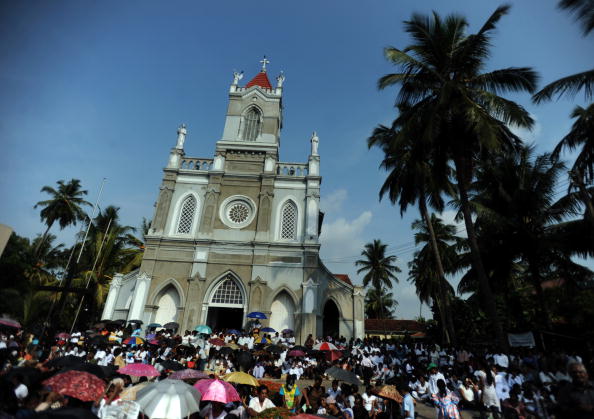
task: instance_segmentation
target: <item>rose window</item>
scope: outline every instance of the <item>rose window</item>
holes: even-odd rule
[[[250,214],[250,210],[245,204],[241,203],[234,203],[229,209],[228,214],[228,218],[233,222],[237,224],[244,223],[248,218]]]

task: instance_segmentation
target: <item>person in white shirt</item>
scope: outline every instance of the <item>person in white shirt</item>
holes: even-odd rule
[[[98,361],[98,363],[106,356],[106,352],[103,348],[99,348],[95,354],[94,359]]]
[[[428,379],[429,387],[429,392],[431,395],[436,394],[439,392],[438,386],[437,385],[437,381],[441,379],[441,380],[446,381],[444,375],[440,372],[439,372],[436,364],[435,363],[431,363],[428,367],[430,371],[429,380]]]
[[[264,377],[265,368],[259,363],[254,367],[253,372],[253,376],[258,379],[260,379]]]
[[[417,381],[410,386],[412,391],[411,390],[411,395],[415,400],[420,401],[428,400],[432,397],[429,391],[429,384],[426,380],[422,375],[418,377]]]
[[[268,389],[265,385],[261,385],[258,389],[258,397],[252,398],[249,403],[248,408],[248,414],[251,416],[255,416],[262,411],[267,409],[276,407],[272,401],[267,398],[268,394]]]
[[[363,398],[364,408],[369,412],[370,412],[376,407],[377,401],[377,397],[371,393],[372,389],[372,387],[371,386],[367,386],[365,393],[363,393],[362,398]]]
[[[338,399],[338,396],[342,394],[342,390],[341,389],[338,385],[338,380],[333,380],[331,386],[332,387],[327,390],[327,394],[332,397],[336,400]]]

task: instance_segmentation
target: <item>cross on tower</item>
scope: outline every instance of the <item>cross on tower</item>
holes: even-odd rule
[[[271,62],[264,56],[263,60],[260,61],[261,64],[262,62],[262,72],[266,72],[266,65]]]

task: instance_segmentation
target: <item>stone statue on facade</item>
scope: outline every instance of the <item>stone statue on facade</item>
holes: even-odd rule
[[[279,75],[278,75],[276,79],[277,81],[277,88],[282,88],[283,84],[285,80],[285,76],[283,72],[281,71]]]
[[[318,155],[318,152],[319,138],[316,133],[315,131],[314,131],[311,138],[311,155],[316,156]]]
[[[235,71],[233,73],[234,78],[233,79],[233,85],[238,85],[238,83],[243,77],[243,71],[239,72]]]
[[[184,145],[185,139],[187,132],[186,126],[187,125],[183,124],[178,128],[177,132],[178,136],[177,141],[176,148],[182,150]]]

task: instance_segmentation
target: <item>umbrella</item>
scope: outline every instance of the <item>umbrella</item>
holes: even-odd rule
[[[53,409],[48,409],[44,411],[35,414],[35,418],[46,419],[56,418],[57,419],[95,419],[99,418],[88,409],[81,408],[63,407],[65,408]]]
[[[338,348],[336,346],[329,342],[323,342],[316,345],[314,345],[312,349],[315,350],[323,350],[321,351],[328,350],[338,350]]]
[[[118,373],[138,377],[146,376],[147,377],[157,377],[161,375],[152,365],[139,363],[132,363],[118,369]]]
[[[244,372],[233,372],[224,376],[223,379],[225,381],[234,383],[238,384],[242,384],[256,387],[260,385],[257,379],[251,375]]]
[[[104,321],[96,323],[93,326],[94,329],[102,329],[106,326],[106,322]]]
[[[373,391],[374,393],[383,398],[390,399],[398,403],[402,403],[403,399],[402,395],[401,395],[394,385],[384,385],[383,386],[374,388]]]
[[[135,401],[137,397],[137,393],[141,390],[147,386],[152,383],[145,381],[145,382],[134,385],[135,386],[125,388],[120,394],[120,397],[122,400]]]
[[[202,400],[220,402],[226,404],[230,402],[241,400],[239,395],[233,386],[228,382],[216,379],[207,379],[196,382],[194,385],[202,395]]]
[[[276,333],[276,330],[273,328],[269,327],[265,327],[261,329],[262,332],[271,333]]]
[[[231,342],[227,344],[226,347],[231,348],[233,350],[241,349],[240,348],[240,346],[233,342]]]
[[[62,339],[66,339],[70,338],[70,334],[63,332],[62,333],[58,333],[56,336],[56,338]]]
[[[135,346],[144,344],[145,340],[137,336],[133,336],[128,338],[123,341],[124,344],[129,345]]]
[[[149,344],[154,345],[159,345],[159,341],[156,339],[151,339],[150,341],[149,339]]]
[[[49,361],[45,365],[46,368],[51,368],[73,367],[84,363],[84,359],[80,357],[73,355],[68,355],[61,357],[55,358]]]
[[[96,345],[94,346],[100,345],[104,345],[108,343],[108,340],[106,336],[98,335],[89,339],[88,342],[91,345]]]
[[[151,323],[146,326],[149,328],[157,328],[162,326],[161,324],[157,323]]]
[[[21,375],[23,378],[25,383],[29,388],[36,383],[41,377],[41,372],[39,369],[32,367],[16,367],[18,368],[13,368],[8,371],[5,377],[9,379],[16,375]]]
[[[291,350],[299,350],[305,352],[306,352],[310,349],[306,347],[301,345],[296,345],[292,347]]]
[[[128,323],[131,324],[135,324],[142,325],[143,323],[143,321],[139,320],[129,320]]]
[[[291,334],[295,332],[291,329],[286,328],[288,329],[283,329],[282,332],[284,334]]]
[[[284,350],[284,348],[278,345],[271,345],[267,347],[266,346],[266,350],[273,353],[282,353]]]
[[[262,344],[266,343],[270,343],[270,340],[262,336],[255,340],[255,343],[262,343]]]
[[[214,338],[207,341],[213,345],[218,346],[223,346],[225,345],[225,341],[219,338]]]
[[[267,318],[265,314],[260,312],[251,312],[245,317],[256,319],[265,319]]]
[[[149,385],[137,392],[136,402],[140,405],[142,413],[151,418],[179,419],[187,417],[200,410],[199,406],[201,398],[199,391],[182,381],[166,379],[165,380]]]
[[[22,327],[20,323],[17,321],[6,317],[2,317],[1,319],[0,317],[0,325],[2,325],[15,328],[20,328]]]
[[[340,351],[336,350],[330,350],[332,351],[327,351],[325,352],[326,356],[326,359],[331,362],[341,358],[343,355],[344,354]]]
[[[234,329],[231,329],[226,332],[229,334],[240,335],[242,332],[238,330]]]
[[[195,329],[197,332],[205,334],[211,334],[212,332],[212,328],[207,325],[200,325],[195,328]]]
[[[306,355],[303,351],[299,350],[292,349],[294,350],[289,351],[287,355],[289,357],[302,357]]]
[[[113,365],[107,366],[102,366],[90,363],[83,363],[71,367],[65,368],[64,371],[82,371],[87,372],[96,376],[102,379],[108,378],[115,374],[116,369]]]
[[[172,360],[167,360],[160,362],[160,364],[164,369],[169,370],[178,371],[184,369],[184,366],[177,362]]]
[[[203,372],[192,369],[185,369],[183,370],[175,371],[168,377],[171,379],[185,380],[188,379],[195,379],[197,380],[211,378]]]
[[[156,338],[157,335],[153,333],[146,335],[146,339],[148,340],[152,340],[152,339]]]
[[[231,347],[225,346],[226,347],[222,347],[219,351],[219,353],[224,354],[222,355],[227,355],[233,352],[233,349]]]
[[[338,380],[343,381],[350,384],[358,385],[358,386],[362,385],[361,381],[358,378],[354,372],[346,370],[336,367],[331,367],[325,371],[325,374],[330,376]]]
[[[104,381],[92,374],[87,372],[73,370],[54,375],[54,376],[42,382],[45,385],[51,387],[52,391],[56,392],[63,395],[67,395],[83,401],[95,401],[102,395],[105,389],[105,385]]]
[[[166,329],[177,329],[179,328],[179,324],[175,322],[169,322],[162,326]]]

